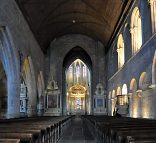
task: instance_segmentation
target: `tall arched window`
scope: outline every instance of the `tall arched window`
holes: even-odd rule
[[[123,84],[122,91],[122,95],[127,95],[128,93],[127,85],[125,84]]]
[[[142,32],[141,19],[140,12],[138,8],[139,7],[135,7],[132,14],[131,19],[131,28],[130,32],[131,30],[132,42],[132,53],[133,55],[141,48],[142,44]]]
[[[151,17],[152,29],[152,33],[155,33],[156,31],[156,0],[148,0],[149,3],[151,8]]]
[[[123,66],[125,61],[124,50],[124,42],[122,34],[120,34],[118,38],[117,46],[118,58],[118,69],[119,69]]]
[[[122,87],[118,87],[117,90],[116,95],[119,96],[117,95],[122,95],[121,88]]]

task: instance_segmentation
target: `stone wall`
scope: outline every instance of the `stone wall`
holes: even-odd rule
[[[8,113],[7,113],[9,118],[16,117],[20,116],[19,115],[20,107],[19,109],[20,93],[20,72],[25,59],[30,56],[32,60],[32,65],[34,69],[33,79],[37,80],[37,75],[38,75],[40,71],[44,71],[44,56],[40,48],[40,47],[34,37],[27,23],[17,5],[15,1],[13,0],[1,0],[0,5],[0,28],[4,31],[6,31],[2,34],[6,39],[7,34],[7,38],[5,42],[5,44],[3,44],[4,49],[8,49],[7,51],[2,49],[2,52],[7,55],[9,56],[7,57],[1,56],[2,63],[7,63],[3,61],[10,61],[9,64],[13,65],[13,68],[12,68],[14,72],[8,72],[9,68],[5,67],[5,72],[10,74],[7,74],[15,80],[10,79],[10,81],[8,81],[8,88],[11,87],[8,91]],[[37,92],[33,92],[33,96],[34,100],[36,100],[37,94]],[[33,86],[36,88],[36,85]],[[11,54],[10,58],[9,54]],[[0,41],[1,39],[3,43],[3,41],[1,38]],[[35,108],[37,107],[32,107]]]
[[[65,79],[63,65],[64,59],[67,54],[75,47],[78,46],[85,50],[89,56],[92,62],[91,81],[92,81],[91,86],[91,95],[93,100],[93,96],[96,89],[96,85],[100,82],[105,87],[105,63],[104,48],[102,43],[86,36],[77,34],[77,35],[71,34],[73,35],[66,35],[56,39],[55,40],[51,42],[50,50],[50,76],[51,74],[56,82],[57,80],[58,85],[62,95],[62,105],[64,110],[63,111],[65,115],[66,111],[66,103],[65,85],[62,83],[65,83]],[[93,101],[91,101],[92,106],[91,106],[93,109]],[[92,109],[91,109],[92,111],[94,110]]]
[[[147,1],[136,0],[133,4],[122,26],[121,26],[120,30],[111,46],[109,51],[107,54],[107,61],[108,65],[107,67],[108,81],[108,85],[107,89],[108,93],[108,109],[109,115],[112,115],[116,101],[117,89],[122,89],[123,85],[126,84],[128,92],[129,100],[129,113],[127,116],[133,117],[148,118],[156,118],[155,105],[156,99],[155,94],[156,90],[155,85],[155,61],[156,39],[156,34],[152,35],[151,30],[150,7]],[[142,24],[142,40],[143,40],[141,48],[136,54],[132,55],[132,46],[130,42],[132,41],[130,32],[131,24],[130,26],[132,12],[135,7],[139,7]],[[121,69],[118,69],[117,65],[118,63],[117,42],[118,36],[121,32],[124,38],[125,46],[125,63]]]

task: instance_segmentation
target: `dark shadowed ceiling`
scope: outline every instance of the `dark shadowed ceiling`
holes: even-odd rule
[[[99,39],[105,46],[109,44],[121,22],[121,18],[122,19],[126,13],[129,7],[132,0],[16,0],[27,21],[29,25],[40,45],[44,53],[48,47],[50,43],[53,39],[66,34],[84,34],[91,37],[95,39]]]

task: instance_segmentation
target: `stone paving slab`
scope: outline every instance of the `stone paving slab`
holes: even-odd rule
[[[89,130],[86,125],[84,125],[82,120],[80,116],[76,116],[72,121],[70,128],[66,129],[66,130],[63,135],[61,139],[60,139],[58,143],[96,143],[93,136],[91,134]]]

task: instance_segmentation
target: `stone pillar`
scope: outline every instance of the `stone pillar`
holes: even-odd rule
[[[17,86],[21,84],[19,82],[16,78],[16,81],[13,77],[13,79],[8,78],[8,103],[7,107],[8,105],[6,117],[9,118],[16,118],[20,117],[20,95],[19,97],[20,93],[20,86]]]
[[[149,3],[151,8],[151,18],[152,30],[153,35],[156,31],[156,0],[148,0]]]
[[[134,39],[137,37],[135,36],[137,28],[136,27],[132,27],[130,30],[131,35],[132,39],[131,37],[132,41],[132,55],[134,55],[137,49],[135,48],[137,48],[136,45],[136,40],[138,39]]]
[[[116,98],[112,98],[111,101],[111,109],[112,113],[111,114],[113,115],[115,109],[116,103]]]
[[[42,115],[44,111],[43,112],[44,106],[44,96],[42,94],[39,98],[38,107],[38,112],[37,112],[40,117]]]
[[[131,117],[133,117],[133,93],[128,93],[129,97],[129,112],[128,116]]]

